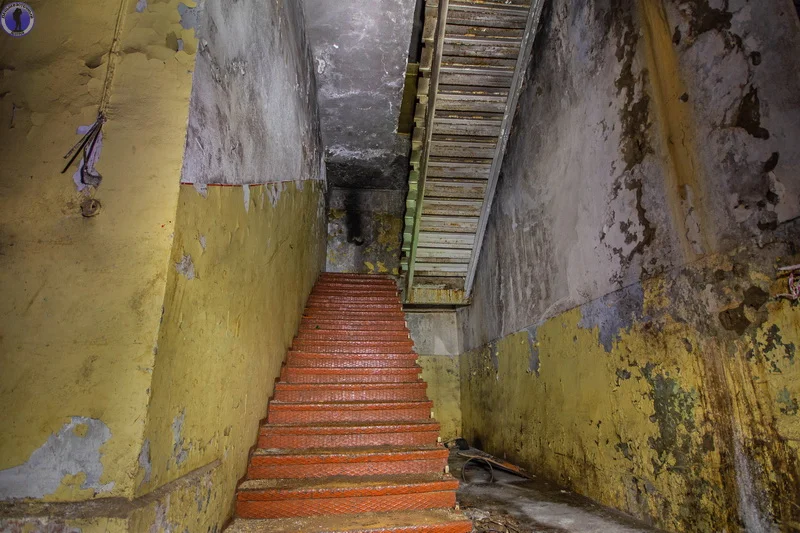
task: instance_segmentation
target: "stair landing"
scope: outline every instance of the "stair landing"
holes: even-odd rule
[[[386,276],[322,273],[309,299],[298,335],[295,339],[268,410],[267,422],[260,429],[257,449],[252,453],[245,480],[237,487],[236,518],[226,531],[234,533],[467,533],[473,530],[471,522],[455,509],[458,482],[446,472],[448,452],[438,441],[439,424],[433,420],[432,403],[427,399],[425,382],[421,380],[395,281]]]

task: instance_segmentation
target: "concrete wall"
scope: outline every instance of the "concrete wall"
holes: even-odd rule
[[[602,0],[582,2],[555,0],[548,2],[516,118],[478,268],[472,306],[458,314],[466,352],[461,361],[464,437],[586,494],[671,530],[768,530],[778,524],[800,523],[798,450],[800,374],[794,360],[799,309],[777,296],[786,290],[786,280],[776,281],[776,266],[797,263],[797,221],[800,210],[800,149],[793,140],[800,135],[800,80],[797,76],[800,26],[792,3]]]
[[[459,356],[461,349],[455,312],[406,312],[406,318],[416,350],[419,355],[418,362],[422,369],[421,377],[427,382],[427,397],[433,401],[435,418],[441,425],[440,437],[445,441],[461,436],[461,413]]]
[[[88,1],[32,3],[37,16],[33,32],[3,48],[1,155],[4,161],[0,213],[1,356],[0,397],[4,430],[0,450],[0,526],[30,530],[74,528],[87,531],[219,530],[231,513],[235,483],[242,474],[286,347],[294,335],[304,301],[325,259],[323,169],[310,54],[304,40],[302,13],[294,2],[238,2],[223,14],[212,1],[206,11],[177,2],[124,1],[115,5]],[[59,175],[63,154],[76,139],[75,128],[93,122],[102,93],[119,8],[121,39],[115,59],[101,156],[97,168],[104,178],[99,187],[77,192],[71,174]],[[89,197],[101,201],[99,215],[84,219],[79,205]],[[259,32],[240,32],[243,23],[254,24]],[[207,187],[218,182],[246,184],[232,187]],[[201,53],[192,82],[195,50]],[[262,88],[265,76],[274,84]]]
[[[306,39],[302,2],[286,0],[271,2],[245,0],[232,3],[205,1],[197,17],[198,31],[200,38],[189,120],[189,130],[182,178],[184,182],[204,183],[253,184],[316,178],[322,173],[320,127],[311,51]]]
[[[397,276],[399,272],[399,265],[402,241],[404,194],[400,191],[376,189],[372,190],[332,188],[329,194],[327,263],[326,270],[330,272],[385,273]]]
[[[410,144],[408,136],[399,136],[397,132],[416,5],[416,0],[362,0],[351,2],[332,0],[303,0],[310,42],[314,53],[316,78],[318,82],[323,135],[330,183],[340,187],[382,188],[402,190],[406,187]]]

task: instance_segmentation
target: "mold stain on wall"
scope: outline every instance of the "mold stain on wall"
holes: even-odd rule
[[[460,359],[463,436],[478,446],[564,484],[582,494],[672,531],[775,531],[800,527],[799,417],[800,369],[795,362],[800,307],[778,295],[786,292],[785,279],[776,280],[777,266],[797,263],[800,150],[786,139],[797,137],[798,116],[796,75],[800,29],[787,3],[609,0],[553,0],[545,12],[517,114],[476,277],[472,306],[458,312],[466,352]]]
[[[673,277],[657,277],[645,282],[637,296],[636,290],[613,295],[615,302],[632,310],[620,323],[618,308],[595,301],[549,319],[537,328],[538,374],[530,369],[532,350],[526,329],[461,356],[461,395],[465,438],[488,451],[505,457],[607,505],[617,507],[671,531],[753,530],[754,524],[768,525],[797,523],[800,471],[798,464],[800,417],[794,403],[800,395],[800,371],[793,357],[800,338],[800,305],[775,297],[786,288],[768,277],[770,262],[697,292],[692,284],[720,268],[732,268],[748,257],[734,253],[707,260]],[[706,306],[711,318],[715,309],[738,305],[744,300],[743,286],[757,287],[768,295],[758,309],[747,306],[747,314],[755,319],[741,334],[726,331],[722,323],[712,317],[707,324],[685,319]],[[599,309],[605,309],[606,321],[598,320]]]

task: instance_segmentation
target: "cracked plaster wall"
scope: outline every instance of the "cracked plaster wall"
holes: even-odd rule
[[[800,396],[800,369],[794,359],[799,308],[777,297],[787,280],[775,282],[776,266],[797,263],[800,205],[800,149],[795,142],[800,125],[800,26],[792,2],[595,0],[590,2],[548,1],[517,113],[479,263],[471,307],[458,312],[465,353],[460,364],[464,436],[599,500],[673,530],[769,531],[798,524],[798,418],[794,403]]]
[[[410,144],[408,136],[398,136],[397,131],[416,4],[416,0],[381,0],[346,2],[331,0],[303,0],[309,38],[313,50],[321,116],[322,134],[326,155],[328,178],[331,184],[337,187],[406,189]]]

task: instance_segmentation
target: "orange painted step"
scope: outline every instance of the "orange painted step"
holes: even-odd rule
[[[440,426],[431,416],[433,404],[426,397],[426,384],[419,378],[421,371],[405,319],[395,279],[388,276],[370,276],[351,274],[323,274],[315,285],[304,312],[299,329],[268,407],[267,422],[259,428],[258,448],[251,454],[246,481],[237,488],[236,519],[230,531],[245,533],[469,533],[473,527],[463,515],[454,511],[457,480],[444,473],[449,452],[438,443]]]
[[[400,447],[344,448],[300,450],[269,450],[257,449],[252,455],[247,474],[248,479],[282,478],[287,479],[338,476],[357,476],[403,474],[421,474],[433,472],[443,472],[448,460],[448,450],[442,446],[430,446],[426,447]]]
[[[303,318],[315,319],[316,320],[360,321],[393,320],[405,322],[405,316],[402,310],[398,306],[397,310],[352,310],[330,309],[320,309],[306,308],[303,313]]]
[[[423,381],[419,380],[413,383],[358,383],[324,384],[290,383],[280,382],[275,385],[274,400],[282,402],[316,402],[369,401],[384,401],[393,400],[397,401],[426,400],[426,392],[427,384]]]
[[[325,368],[377,368],[400,367],[412,367],[416,366],[417,355],[413,353],[405,354],[346,354],[336,355],[305,352],[294,352],[287,360],[287,366],[294,367]]]
[[[433,404],[429,401],[396,402],[392,401],[354,402],[325,402],[303,403],[295,402],[285,403],[273,400],[269,405],[268,416],[268,423],[284,424],[291,423],[303,424],[323,422],[363,422],[367,423],[384,422],[403,422],[430,419]]]
[[[450,510],[440,509],[416,511],[398,511],[382,513],[366,513],[355,515],[343,515],[278,519],[257,519],[253,520],[235,519],[227,532],[232,533],[404,533],[470,533],[473,528],[472,523],[464,518],[463,514]]]
[[[340,331],[320,330],[311,329],[309,330],[300,330],[297,339],[322,341],[327,340],[409,340],[409,336],[408,332],[400,330],[380,331],[368,331],[348,330]]]
[[[306,304],[305,313],[310,314],[318,312],[367,313],[377,314],[390,313],[402,313],[402,307],[399,303],[364,302],[352,301],[345,303],[341,303],[325,301],[311,301]]]
[[[324,448],[382,446],[386,445],[401,446],[422,446],[437,444],[440,425],[431,420],[399,424],[306,424],[302,425],[292,424],[269,424],[261,427],[258,442],[258,448]]]
[[[320,294],[312,292],[308,299],[308,305],[317,304],[345,305],[352,304],[381,304],[395,306],[399,305],[396,294],[387,292],[386,295],[376,294],[354,294],[350,292],[339,294]]]
[[[296,338],[293,343],[293,350],[302,351],[324,353],[370,353],[374,354],[393,353],[407,353],[412,351],[414,345],[411,339],[401,340],[327,340],[323,341],[307,340],[303,338]]]
[[[249,480],[242,483],[237,494],[236,515],[244,518],[281,518],[316,515],[331,515],[442,508],[452,508],[455,504],[455,491],[458,487],[458,481],[449,476],[428,474],[407,476],[364,477],[348,479],[334,478],[290,480]]]
[[[389,283],[396,284],[395,279],[390,276],[381,274],[368,274],[346,273],[334,273],[326,272],[319,275],[318,283],[330,280],[342,281],[346,281],[349,283]]]
[[[337,284],[331,283],[329,284],[322,284],[315,286],[311,293],[311,296],[369,296],[398,298],[399,290],[395,287],[364,287],[354,286],[347,284]]]
[[[407,328],[405,318],[401,319],[377,320],[378,319],[354,320],[350,320],[338,318],[320,318],[306,317],[302,319],[300,327],[300,332],[309,330],[316,331],[324,330],[329,331],[401,331],[408,332]]]
[[[420,367],[416,364],[408,367],[358,368],[348,367],[327,368],[309,367],[295,367],[283,366],[280,380],[290,383],[301,383],[305,384],[314,383],[330,384],[335,383],[362,384],[371,383],[399,383],[416,382],[421,371]]]

